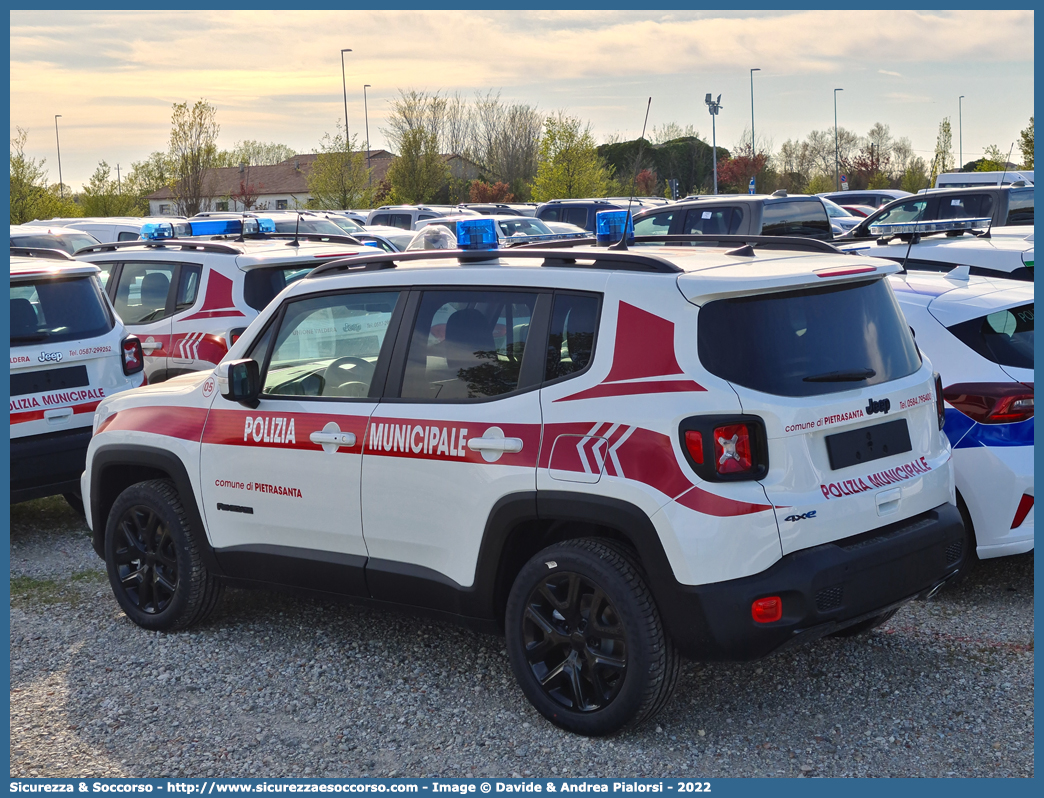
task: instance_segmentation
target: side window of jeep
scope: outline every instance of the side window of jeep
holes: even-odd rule
[[[573,376],[585,370],[593,359],[600,305],[598,295],[557,292],[554,300],[548,342],[545,370],[545,382]]]

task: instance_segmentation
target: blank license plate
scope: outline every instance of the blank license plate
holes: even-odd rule
[[[858,464],[862,464],[893,455],[908,452],[912,449],[906,419],[903,418],[873,426],[827,436],[826,441],[831,469],[835,470]]]

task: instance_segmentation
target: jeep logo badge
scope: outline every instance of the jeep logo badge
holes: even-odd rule
[[[868,404],[864,411],[868,416],[877,413],[887,413],[890,408],[890,401],[888,398],[879,401],[870,399]]]
[[[38,357],[39,361],[44,363],[49,362],[60,362],[63,356],[59,350],[55,352],[41,352]]]

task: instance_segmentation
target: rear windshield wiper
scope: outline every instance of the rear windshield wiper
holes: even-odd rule
[[[836,371],[804,377],[802,381],[811,382],[837,382],[860,381],[874,377],[877,371],[869,368],[845,371]]]
[[[34,334],[30,334],[14,336],[11,336],[10,340],[12,344],[19,343],[35,342],[44,340],[50,337],[50,333],[36,333]]]

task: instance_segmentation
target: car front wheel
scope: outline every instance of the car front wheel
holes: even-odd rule
[[[141,627],[152,630],[173,630],[188,627],[205,619],[215,608],[223,587],[206,569],[190,529],[190,523],[174,484],[168,480],[151,480],[130,486],[120,494],[109,513],[105,541],[105,556],[108,575],[116,599],[129,618]]]

